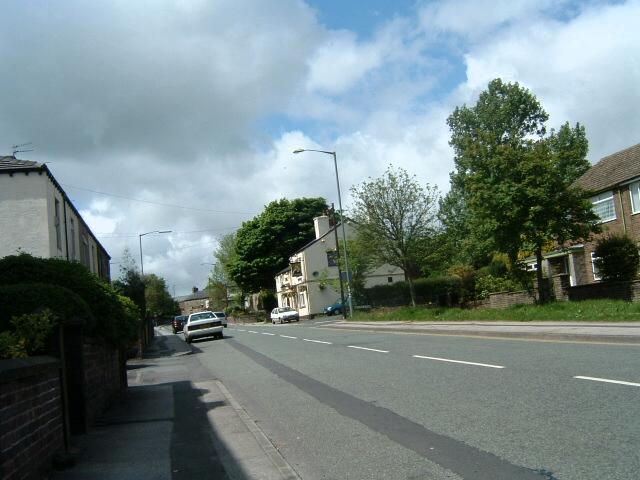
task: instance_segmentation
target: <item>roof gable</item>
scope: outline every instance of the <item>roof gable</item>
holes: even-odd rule
[[[602,191],[624,182],[640,176],[640,144],[633,146],[602,158],[598,163],[594,165],[577,180],[576,184],[584,189],[596,192]]]
[[[0,171],[5,170],[31,170],[39,168],[43,165],[34,161],[17,159],[13,156],[0,156]]]

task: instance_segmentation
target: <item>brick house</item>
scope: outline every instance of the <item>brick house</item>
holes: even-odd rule
[[[13,156],[0,156],[0,257],[17,254],[23,252],[44,258],[58,258],[80,262],[92,272],[105,280],[110,280],[109,255],[93,233],[45,164],[32,161],[17,159]]]
[[[191,294],[174,298],[179,303],[180,310],[182,315],[188,315],[194,312],[204,311],[209,309],[209,294],[204,290],[200,290],[196,287],[193,287]]]
[[[600,280],[593,263],[596,240],[609,234],[626,234],[640,245],[640,144],[633,146],[602,158],[599,162],[591,167],[576,183],[584,189],[593,192],[592,200],[594,211],[601,219],[602,233],[594,236],[589,242],[571,245],[567,248],[545,255],[548,270],[551,275],[562,273],[568,273],[571,285],[594,283]]]

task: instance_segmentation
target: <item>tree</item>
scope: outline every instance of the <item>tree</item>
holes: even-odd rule
[[[144,282],[138,270],[134,259],[129,250],[125,248],[122,255],[122,261],[120,267],[120,277],[112,282],[112,285],[119,294],[129,298],[135,303],[142,317],[146,311],[145,290]]]
[[[540,300],[545,302],[547,293],[542,282],[543,247],[551,241],[563,245],[566,241],[587,238],[591,232],[597,231],[597,218],[588,199],[589,194],[573,185],[576,179],[590,167],[586,157],[588,145],[584,128],[579,124],[572,128],[566,123],[557,132],[552,130],[548,136],[546,125],[548,116],[534,95],[516,83],[504,83],[498,78],[489,83],[487,90],[481,93],[474,107],[457,107],[447,121],[452,133],[450,144],[454,147],[456,169],[451,175],[452,183],[462,191],[468,215],[467,220],[473,238],[487,238],[497,250],[507,253],[512,263],[516,263],[520,251],[527,248],[535,251]]]
[[[144,276],[145,290],[145,299],[148,314],[155,317],[162,316],[170,316],[179,314],[179,307],[177,303],[172,297],[168,291],[165,279],[154,274],[148,274]]]
[[[216,309],[222,309],[229,306],[228,301],[229,295],[237,290],[237,285],[233,281],[228,270],[229,267],[237,257],[235,249],[236,245],[236,236],[234,232],[220,237],[218,241],[218,246],[213,253],[216,263],[214,264],[208,279],[208,283],[205,289],[209,296],[210,301]]]
[[[610,235],[598,240],[594,253],[596,257],[594,263],[600,275],[604,281],[623,281],[632,280],[637,277],[640,264],[640,256],[638,250],[638,245],[626,235]]]
[[[436,217],[439,195],[436,187],[427,185],[423,187],[402,168],[394,169],[391,165],[379,179],[371,179],[351,188],[354,199],[353,217],[361,237],[377,260],[402,268],[409,285],[411,302],[415,307],[415,295],[413,280],[422,250],[421,246],[426,239],[433,236],[437,226]]]
[[[325,200],[321,198],[301,198],[292,200],[283,199],[269,203],[261,214],[244,223],[236,233],[235,254],[226,265],[226,270],[232,279],[244,293],[273,290],[275,274],[289,264],[290,255],[314,238],[313,218],[323,214],[328,208]]]

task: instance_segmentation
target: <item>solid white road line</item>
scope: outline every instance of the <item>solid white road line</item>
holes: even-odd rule
[[[304,339],[303,337],[303,341],[311,342],[315,343],[326,344],[332,344],[332,342],[320,341],[321,340]]]
[[[601,378],[582,376],[575,376],[572,378],[594,381],[608,383],[619,384],[624,385],[635,386],[640,387],[640,383],[636,383],[624,381]]]
[[[296,339],[299,337],[284,335],[280,335],[280,337],[292,339]]]
[[[351,346],[351,345],[347,347],[357,349],[370,351],[382,353],[389,353],[389,351],[375,349],[357,346]]]
[[[275,336],[276,334],[266,332],[262,332],[263,335],[266,335]]]
[[[491,368],[502,369],[506,367],[495,365],[464,361],[448,359],[435,357],[424,356],[418,355],[413,355],[414,358],[418,358],[427,359],[445,362],[464,364]]]

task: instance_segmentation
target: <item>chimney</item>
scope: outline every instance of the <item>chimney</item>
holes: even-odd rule
[[[198,292],[198,287],[194,287],[196,286],[192,287],[192,293],[194,293]]]
[[[330,227],[329,226],[329,217],[324,215],[317,217],[313,218],[315,231],[316,239],[318,239],[328,232]]]

